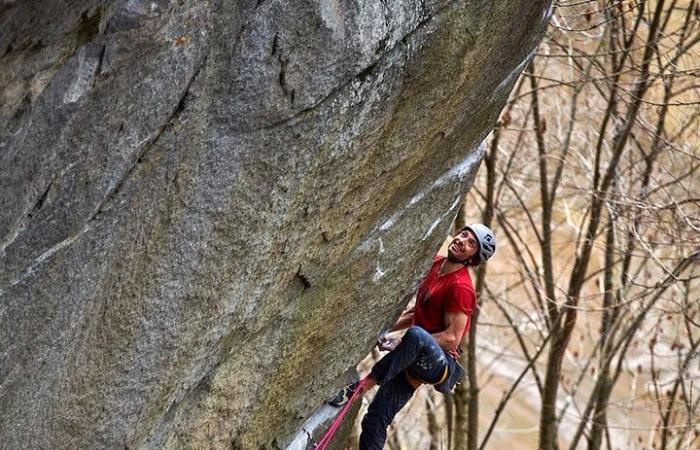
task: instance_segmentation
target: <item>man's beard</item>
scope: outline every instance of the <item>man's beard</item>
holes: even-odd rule
[[[452,252],[448,250],[447,259],[449,262],[454,263],[462,264],[466,264],[467,260],[459,260]]]

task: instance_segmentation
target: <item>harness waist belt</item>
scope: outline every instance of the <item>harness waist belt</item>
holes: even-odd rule
[[[442,375],[438,381],[434,382],[428,382],[421,379],[414,375],[407,369],[405,369],[406,376],[408,377],[409,381],[414,381],[420,384],[424,384],[437,385],[443,383],[447,379],[449,372],[448,364],[446,365]]]

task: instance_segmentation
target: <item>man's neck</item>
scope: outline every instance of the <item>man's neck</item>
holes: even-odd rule
[[[443,275],[451,273],[461,269],[465,267],[463,263],[459,262],[453,262],[449,261],[446,257],[443,262],[439,271],[439,275]]]

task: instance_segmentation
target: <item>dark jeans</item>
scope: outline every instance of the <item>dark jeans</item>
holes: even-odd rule
[[[404,371],[408,368],[412,375],[428,382],[438,382],[444,372],[447,362],[447,356],[431,335],[420,327],[414,326],[408,329],[397,348],[386,355],[374,365],[370,374],[378,383],[380,387],[371,404],[362,422],[362,432],[360,438],[360,450],[382,450],[386,439],[387,428],[395,416],[410,399],[416,390],[409,383]]]

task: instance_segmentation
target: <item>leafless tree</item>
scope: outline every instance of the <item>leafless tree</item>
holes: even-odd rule
[[[697,174],[698,164],[698,66],[694,51],[700,39],[697,21],[699,13],[697,2],[633,2],[611,1],[561,3],[550,33],[519,84],[492,137],[475,197],[484,223],[494,219],[520,272],[504,286],[501,274],[485,277],[485,267],[477,274],[479,297],[494,305],[513,332],[522,356],[522,370],[499,402],[483,440],[478,445],[479,387],[477,368],[476,326],[471,329],[467,343],[469,388],[458,393],[455,449],[485,448],[496,423],[527,373],[540,398],[539,449],[555,449],[564,444],[576,449],[584,437],[589,449],[612,448],[608,416],[611,396],[651,325],[672,302],[670,295],[684,282],[698,276],[697,263],[700,253]],[[684,331],[676,337],[677,365],[663,369],[673,374],[666,396],[655,395],[659,419],[656,436],[649,441],[666,449],[672,437],[676,446],[695,440],[692,418],[699,391],[690,387],[688,369],[698,352],[692,315],[692,302],[685,303],[672,312],[685,320]],[[574,333],[587,333],[588,355],[570,345]],[[510,301],[514,293],[526,298],[532,308],[526,310]],[[521,321],[532,323],[533,336],[523,335]],[[563,439],[558,436],[563,421],[570,423]],[[461,420],[460,405],[468,405],[466,419]],[[565,355],[574,354],[575,364],[565,364]],[[600,317],[597,329],[590,329],[594,317]],[[586,324],[580,323],[579,315],[586,314]]]
[[[468,380],[443,402],[433,402],[425,427],[432,437],[447,436],[440,449],[479,450],[509,444],[508,431],[519,431],[517,448],[568,449],[633,448],[692,449],[700,447],[700,305],[697,279],[700,275],[700,67],[700,7],[697,1],[572,0],[559,2],[547,36],[515,88],[491,137],[478,180],[454,224],[457,230],[468,220],[480,221],[494,228],[500,242],[497,257],[475,273],[479,304],[463,347]]]

